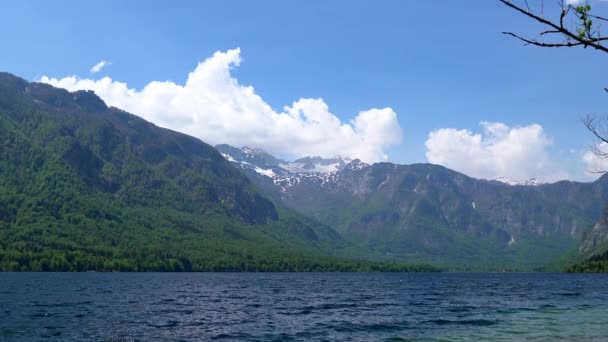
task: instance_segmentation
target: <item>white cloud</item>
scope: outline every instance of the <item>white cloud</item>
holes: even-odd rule
[[[109,65],[109,62],[103,60],[91,67],[89,71],[92,73],[97,73],[101,71],[106,65]]]
[[[474,177],[490,179],[505,177],[515,181],[523,181],[533,177],[545,181],[552,181],[567,178],[567,174],[556,167],[556,163],[552,162],[549,156],[548,148],[552,143],[551,139],[544,133],[542,126],[536,124],[520,127],[510,127],[502,123],[481,122],[483,133],[474,133],[465,129],[443,128],[430,132],[425,144],[427,148],[426,157],[429,162],[446,166]]]
[[[608,144],[604,142],[596,144],[595,149],[602,154],[606,154],[604,156],[600,155],[591,150],[586,151],[583,155],[582,158],[585,165],[585,170],[589,176],[597,176],[599,173],[608,171]]]
[[[386,148],[401,141],[401,132],[396,113],[390,108],[363,110],[350,123],[343,122],[331,112],[323,99],[300,99],[278,111],[273,110],[255,91],[253,87],[241,85],[231,74],[231,70],[241,64],[240,48],[223,52],[219,51],[199,64],[189,75],[185,84],[181,85],[168,81],[153,81],[140,90],[129,88],[127,84],[105,77],[98,80],[82,79],[72,76],[59,79],[43,76],[40,81],[72,91],[81,90],[93,90],[110,105],[132,112],[158,125],[193,135],[210,144],[226,143],[237,146],[259,147],[275,154],[294,157],[318,155],[327,157],[337,155],[373,162],[386,160]]]

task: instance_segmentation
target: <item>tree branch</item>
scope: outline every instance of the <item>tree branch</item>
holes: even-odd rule
[[[598,123],[596,118],[588,114],[582,121],[585,127],[597,138],[601,141],[608,144],[608,138],[606,138],[608,131],[605,123]]]
[[[536,14],[531,11],[527,0],[523,0],[527,10],[514,4],[508,0],[499,0],[500,2],[522,14],[544,25],[545,29],[538,34],[538,39],[524,37],[512,32],[501,32],[522,41],[527,45],[533,45],[543,47],[574,47],[578,46],[589,47],[608,53],[608,47],[603,46],[602,42],[608,40],[608,37],[601,37],[601,25],[594,24],[593,20],[608,22],[608,19],[590,13],[591,8],[587,3],[580,6],[565,5],[564,0],[558,1],[561,10],[558,21],[554,22],[544,18],[544,4],[541,0],[541,15]],[[600,119],[591,114],[581,119],[585,127],[597,139],[596,143],[588,148],[594,155],[601,159],[608,159],[608,116]],[[566,28],[565,23],[570,18],[577,23],[572,27]],[[588,172],[599,173],[606,173],[608,170],[596,170]],[[562,39],[553,40],[548,37],[554,37],[558,34]],[[603,89],[608,93],[608,88]]]
[[[608,48],[602,45],[601,46],[601,41],[608,40],[608,37],[600,37],[594,38],[592,37],[584,38],[588,35],[581,36],[565,28],[563,22],[572,7],[571,5],[563,9],[560,15],[559,24],[554,23],[546,19],[520,7],[507,0],[498,0],[507,6],[551,28],[551,29],[544,31],[541,35],[548,33],[561,34],[566,38],[567,42],[565,43],[560,43],[540,42],[535,40],[524,38],[511,32],[503,32],[503,34],[510,35],[523,41],[529,44],[544,47],[566,47],[581,46],[585,47],[589,46],[601,51],[608,53]],[[587,14],[590,18],[593,15]],[[599,17],[602,21],[605,18]]]
[[[539,42],[535,40],[529,40],[511,32],[502,32],[503,34],[512,36],[524,42],[525,42],[527,46],[528,44],[542,47],[571,47],[583,45],[584,43],[579,42],[575,43],[570,42],[566,43],[549,43]]]

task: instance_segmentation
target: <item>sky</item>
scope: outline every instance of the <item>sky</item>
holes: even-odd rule
[[[46,82],[69,90],[92,89],[109,104],[127,110],[160,126],[190,134],[210,144],[228,143],[237,146],[259,147],[287,160],[310,155],[356,157],[368,162],[388,161],[403,164],[430,162],[440,164],[478,178],[540,179],[547,182],[565,179],[591,181],[599,175],[592,171],[608,169],[608,163],[593,156],[587,148],[596,142],[580,121],[584,115],[607,115],[608,54],[587,49],[545,49],[526,45],[500,33],[506,30],[532,36],[543,28],[496,0],[374,1],[337,0],[327,1],[108,1],[104,2],[22,0],[3,2],[3,18],[0,22],[0,38],[3,43],[0,69],[29,80]],[[597,13],[608,13],[607,2],[590,1]],[[551,18],[553,1],[546,1],[545,14]],[[533,7],[539,1],[528,1]]]

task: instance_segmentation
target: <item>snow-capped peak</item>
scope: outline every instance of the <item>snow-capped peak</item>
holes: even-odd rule
[[[240,150],[247,155],[263,154],[267,154],[266,153],[264,150],[255,148],[250,148],[246,146],[245,146]]]
[[[301,158],[291,162],[275,158],[261,149],[248,147],[237,148],[227,145],[217,145],[216,148],[227,160],[237,164],[248,164],[261,169],[266,170],[277,168],[283,169],[286,173],[330,173],[342,170],[348,164],[353,160],[339,156],[335,156],[331,158],[325,158],[318,156]]]
[[[355,159],[347,164],[344,169],[353,170],[360,170],[370,166],[370,165],[358,159]]]
[[[302,182],[311,182],[323,185],[328,184],[331,180],[336,178],[338,173],[343,170],[358,170],[370,165],[364,163],[357,159],[353,160],[339,156],[335,156],[331,158],[325,158],[318,156],[301,158],[291,162],[285,161],[274,157],[260,149],[245,147],[239,149],[228,145],[217,145],[216,148],[222,155],[227,160],[246,171],[270,178],[274,184],[279,186],[284,191],[288,188]]]
[[[340,157],[336,157],[327,159],[320,157],[305,157],[292,162],[288,162],[280,164],[281,167],[293,173],[330,173],[342,170],[351,160]]]
[[[504,177],[499,177],[492,180],[514,186],[537,186],[545,184],[547,184],[535,178],[531,178],[525,181],[514,181]]]

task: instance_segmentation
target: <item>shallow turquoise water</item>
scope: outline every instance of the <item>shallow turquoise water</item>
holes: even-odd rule
[[[362,274],[260,273],[141,274],[100,273],[0,273],[0,341],[190,341],[213,340],[281,341],[339,340],[362,341],[376,340],[395,341],[608,341],[608,275],[556,274],[434,273],[387,274],[375,273]]]

